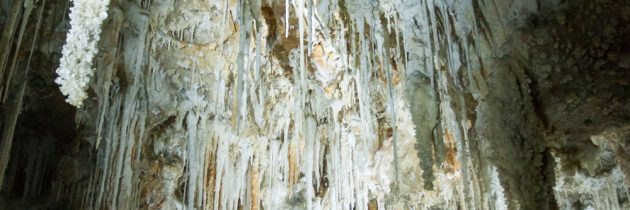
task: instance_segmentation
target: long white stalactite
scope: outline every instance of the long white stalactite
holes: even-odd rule
[[[328,6],[316,1],[286,1],[283,10],[284,38],[295,38],[297,45],[287,53],[292,76],[283,76],[287,70],[279,67],[270,47],[269,27],[261,16],[261,2],[241,0],[235,2],[227,0],[216,5],[222,12],[217,30],[229,30],[238,23],[237,38],[227,38],[228,32],[216,38],[227,40],[216,51],[203,49],[177,64],[193,72],[184,77],[187,96],[149,102],[168,104],[173,99],[177,104],[173,132],[182,137],[185,143],[170,140],[154,149],[160,154],[169,150],[185,161],[185,168],[162,171],[166,184],[163,188],[167,195],[175,192],[177,177],[185,177],[185,192],[181,201],[170,200],[172,207],[191,209],[236,209],[242,206],[252,209],[285,209],[297,204],[293,200],[303,200],[306,209],[367,209],[372,199],[381,208],[403,204],[388,201],[392,183],[403,194],[424,198],[407,204],[415,205],[445,202],[460,202],[456,190],[438,187],[445,194],[413,195],[413,186],[406,184],[410,177],[420,177],[421,171],[414,149],[414,129],[405,95],[405,76],[419,70],[409,69],[406,52],[415,48],[424,49],[423,44],[438,51],[437,32],[417,46],[402,45],[414,35],[403,29],[396,18],[417,18],[437,29],[434,7],[428,6],[430,16],[416,16],[424,14],[424,4],[405,2],[379,3],[365,0],[346,3],[344,12],[338,1],[326,1]],[[124,53],[126,69],[133,76],[128,87],[122,93],[117,85],[96,92],[101,98],[120,93],[126,99],[100,103],[101,112],[110,112],[99,118],[98,129],[106,143],[96,146],[104,158],[99,165],[101,171],[93,180],[97,193],[87,192],[96,202],[91,205],[127,208],[137,205],[134,199],[142,190],[137,188],[140,150],[131,152],[150,136],[141,133],[150,130],[139,123],[151,118],[151,114],[139,109],[142,89],[147,89],[149,95],[161,92],[165,85],[153,82],[165,78],[163,66],[153,56],[159,55],[158,49],[178,51],[194,46],[181,41],[195,39],[195,29],[203,26],[205,20],[193,20],[179,23],[172,32],[155,34],[149,46],[143,38],[130,38]],[[58,81],[71,104],[79,106],[87,96],[85,90],[93,72],[92,63],[100,33],[100,24],[106,16],[107,1],[92,2],[75,0],[71,15],[71,27],[60,68]],[[187,2],[163,1],[147,7],[158,13],[149,22],[164,21],[162,11]],[[150,32],[134,19],[142,9],[124,12],[137,34]],[[442,67],[433,55],[426,55],[427,67],[436,67],[436,71],[420,72],[432,80]],[[461,181],[457,172],[437,181],[444,186]],[[151,69],[150,78],[141,79],[143,65]],[[211,64],[202,60],[214,55],[222,55]],[[211,80],[198,79],[208,71],[214,72]],[[320,33],[333,30],[337,33],[332,37],[323,37]],[[387,18],[384,23],[374,7],[381,9]],[[111,76],[112,69],[105,68],[102,74]],[[148,49],[150,65],[142,54]],[[122,121],[119,131],[113,121]],[[415,12],[407,14],[393,12],[406,10]],[[445,58],[452,68],[451,60],[459,58]],[[226,45],[239,47],[229,50]],[[429,202],[425,199],[441,199]],[[207,92],[206,87],[215,87]]]
[[[495,55],[495,43],[505,42],[505,26],[499,9],[534,12],[531,1],[506,5],[474,0],[373,1],[305,0],[276,1],[252,0],[201,1],[187,0],[155,0],[124,3],[110,9],[111,19],[103,39],[115,47],[101,52],[105,58],[97,62],[96,93],[98,100],[98,122],[94,123],[96,134],[92,142],[97,150],[97,168],[88,187],[83,189],[86,208],[229,209],[403,209],[440,207],[446,209],[507,209],[510,201],[500,178],[503,172],[490,163],[477,171],[471,149],[470,124],[462,89],[471,87],[475,99],[483,98],[489,92],[481,71],[483,62]],[[94,73],[92,65],[99,41],[101,23],[107,16],[108,1],[74,0],[70,30],[59,69],[57,82],[70,104],[80,107],[87,96],[86,90]],[[447,151],[449,156],[438,161],[438,150]],[[429,151],[417,151],[417,145],[431,147]],[[420,133],[418,124],[431,124]],[[502,24],[488,26],[488,18]],[[150,172],[162,181],[155,184]],[[427,113],[413,117],[415,111]],[[420,145],[421,139],[431,143]]]

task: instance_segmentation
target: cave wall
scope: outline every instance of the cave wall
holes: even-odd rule
[[[92,73],[84,96],[77,111],[61,102],[63,95],[54,87],[54,71],[60,63],[65,31],[69,31],[72,3],[59,0],[2,2],[2,63],[16,63],[2,66],[7,102],[3,102],[2,168],[6,175],[2,190],[5,206],[26,205],[61,206],[72,209],[402,209],[621,209],[628,208],[628,127],[628,40],[630,4],[620,0],[578,1],[520,1],[514,0],[474,1],[299,1],[111,0],[100,31],[96,57],[79,61],[93,64],[90,68],[67,70]],[[37,182],[14,180],[26,173],[35,173]],[[21,190],[20,183],[37,183],[39,190]],[[18,166],[25,163],[35,165],[21,171]],[[32,155],[40,146],[41,155]]]

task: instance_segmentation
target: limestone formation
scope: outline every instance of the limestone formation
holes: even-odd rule
[[[0,141],[0,209],[358,209],[630,209],[630,33],[630,2],[622,0],[567,1],[551,0],[85,0],[0,0],[0,98],[2,134]]]

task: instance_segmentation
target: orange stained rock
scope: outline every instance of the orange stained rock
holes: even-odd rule
[[[288,189],[292,189],[293,185],[297,182],[299,173],[298,168],[299,170],[297,163],[297,158],[295,153],[297,152],[295,143],[293,143],[293,142],[289,144],[289,149],[288,153],[289,157],[288,156],[289,164],[289,174],[288,181],[289,185]],[[289,190],[289,197],[292,197],[292,190]]]
[[[455,141],[455,139],[452,133],[447,129],[445,129],[444,141],[446,149],[446,161],[450,167],[449,171],[455,171],[459,170],[460,164],[457,159],[457,151]]]

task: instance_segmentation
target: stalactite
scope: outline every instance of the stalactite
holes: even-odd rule
[[[22,1],[18,1],[13,4],[8,22],[5,26],[0,41],[3,47],[0,56],[0,88],[4,88],[4,80],[6,63],[10,54],[13,38],[18,20],[19,15],[22,10]],[[0,188],[2,188],[4,184],[4,180],[5,172],[8,166],[11,151],[13,142],[13,134],[15,126],[15,119],[17,121],[18,113],[12,111],[10,116],[4,119],[3,134],[1,145],[2,145],[0,153]],[[0,93],[4,92],[2,89]]]
[[[46,5],[46,0],[43,0],[40,6],[37,15],[37,19],[35,32],[30,49],[28,58],[26,68],[18,81],[20,88],[14,99],[15,101],[11,107],[5,111],[5,116],[7,117],[4,121],[2,140],[2,150],[0,153],[0,190],[3,186],[6,168],[9,162],[13,141],[16,123],[21,111],[28,80],[28,74],[30,70],[30,65],[34,50],[37,40],[41,23],[43,12]],[[5,74],[4,67],[6,58],[3,58],[0,67],[1,71],[0,72],[0,85],[5,85],[3,89],[0,87],[0,92],[4,91],[4,94],[0,94],[2,97],[2,104],[5,104],[11,84],[14,79],[13,74],[17,64],[17,56],[21,45],[24,32],[31,12],[35,6],[35,2],[27,1],[24,5],[25,9],[21,23],[18,41],[12,62],[8,72],[6,72],[7,76],[6,84],[2,83],[2,78]],[[2,41],[6,41],[11,42],[12,38],[4,37],[7,34],[14,35],[12,29],[7,29],[3,34]],[[11,44],[6,43],[9,48],[2,49],[3,54],[6,53],[7,57],[10,50]],[[21,2],[13,2],[19,6]],[[13,8],[17,11],[21,10]]]
[[[193,57],[189,79],[193,88],[187,92],[188,97],[180,99],[188,107],[175,122],[185,124],[185,148],[183,157],[185,165],[185,186],[182,201],[186,208],[212,207],[216,209],[235,209],[242,205],[253,208],[252,204],[261,203],[265,209],[289,205],[262,199],[275,194],[284,195],[293,200],[303,200],[307,209],[354,207],[367,210],[371,192],[389,192],[389,182],[401,183],[402,170],[418,170],[407,163],[402,167],[398,156],[407,156],[408,150],[398,153],[401,142],[408,142],[408,134],[402,139],[399,126],[408,127],[409,117],[400,118],[396,115],[406,103],[397,93],[404,88],[405,83],[399,81],[407,65],[407,52],[401,52],[400,27],[396,21],[388,21],[386,26],[368,9],[374,5],[368,1],[355,2],[344,5],[316,5],[314,1],[285,1],[284,21],[286,38],[295,36],[295,48],[289,53],[292,76],[289,80],[269,81],[261,79],[278,68],[261,62],[263,56],[273,55],[272,49],[264,49],[264,26],[256,14],[261,5],[252,1],[239,1],[234,9],[227,0],[222,6],[222,27],[229,27],[230,12],[236,11],[238,27],[238,49],[235,60],[223,65],[223,59],[213,67],[216,91],[213,97],[205,97],[200,88],[204,81],[195,79],[205,67]],[[124,94],[124,102],[119,99],[101,103],[100,113],[112,113],[99,116],[98,130],[106,141],[103,147],[99,146],[100,136],[96,142],[103,155],[102,171],[97,189],[96,207],[105,206],[130,207],[128,201],[118,199],[133,197],[138,190],[127,189],[135,172],[129,158],[133,147],[140,143],[130,140],[143,132],[133,130],[138,120],[142,121],[144,111],[137,109],[139,69],[144,61],[143,46],[129,47],[145,41],[141,39],[125,44],[125,63],[133,71],[125,88],[115,86],[113,92],[108,86],[96,95],[108,98],[114,93]],[[347,7],[358,8],[358,13],[337,19],[340,28],[328,25],[329,30],[336,30],[337,47],[327,48],[317,33],[319,21],[316,10],[327,7],[339,11]],[[370,145],[377,145],[376,141],[385,141],[390,152],[381,151],[385,159],[393,162],[391,167],[386,164],[373,166],[368,163],[374,160],[362,158],[374,149]],[[372,135],[383,125],[374,123],[376,109],[387,113],[391,133],[380,136]],[[325,90],[312,84],[311,66],[319,66],[315,77],[325,85],[331,85],[335,78],[340,78],[338,89]],[[193,40],[196,26],[188,28],[172,31],[176,40]],[[104,125],[104,118],[122,119],[121,133],[114,132],[115,124]],[[248,138],[264,137],[261,142],[271,141],[271,149],[260,150],[262,145],[254,144]],[[164,41],[167,50],[179,50],[169,47],[188,48],[191,44],[180,44],[175,41]],[[260,128],[267,130],[263,136],[252,135],[250,118]],[[430,17],[421,20],[429,20],[437,31],[437,26],[433,3],[429,2]],[[226,67],[236,64],[233,81],[225,77]],[[320,196],[321,178],[326,176],[328,191]],[[384,174],[369,174],[369,167],[383,167]],[[433,48],[438,51],[438,32],[432,32]],[[243,181],[252,176],[265,178],[269,182]],[[118,24],[114,24],[114,33],[108,35],[110,40],[117,40]],[[205,178],[209,166],[213,166],[214,180]],[[318,91],[325,91],[331,98],[315,103],[323,97]],[[283,105],[291,115],[277,115]],[[138,22],[132,14],[125,14],[132,24]],[[113,182],[112,189],[103,191],[110,178]],[[232,99],[230,103],[221,103],[230,92]],[[278,122],[264,122],[270,117],[280,117]],[[385,201],[382,195],[377,202],[384,208]],[[162,70],[161,65],[154,65],[150,71]],[[294,30],[291,25],[291,18],[298,19]],[[208,114],[215,117],[210,124],[206,123]],[[332,62],[332,69],[325,69],[325,62]],[[113,110],[123,106],[123,112],[114,114]],[[114,49],[108,56],[115,59],[117,53]],[[276,88],[292,85],[291,89],[281,90]],[[118,136],[123,140],[116,142],[110,139]],[[328,129],[321,121],[332,123]],[[231,123],[226,126],[225,121],[229,115]],[[111,73],[106,73],[104,78],[113,78]],[[289,101],[283,102],[280,97],[288,97]],[[260,167],[254,160],[264,161]],[[451,73],[454,65],[448,60]],[[209,138],[207,130],[215,131]],[[320,141],[327,142],[325,150]],[[400,184],[395,184],[396,189],[401,191]],[[336,0],[325,4],[339,4]],[[136,34],[148,33],[141,29]],[[225,45],[218,50],[223,54]],[[211,153],[215,158],[206,158]],[[271,168],[263,171],[264,165]],[[385,39],[391,33],[394,37]],[[253,53],[250,43],[253,39]]]
[[[92,60],[98,50],[96,46],[99,40],[101,31],[100,27],[103,21],[107,18],[108,10],[109,0],[90,1],[86,0],[75,0],[70,15],[70,19],[71,28],[67,36],[66,43],[63,50],[63,56],[60,62],[60,66],[56,73],[59,75],[55,82],[60,85],[61,92],[68,97],[67,102],[75,106],[80,107],[83,101],[87,96],[86,90],[94,71],[92,67]]]
[[[31,13],[35,6],[33,0],[26,0],[24,3],[24,10],[22,16],[21,26],[18,33],[18,37],[16,45],[16,51],[20,51],[22,42],[28,21],[30,17]],[[18,59],[18,53],[14,53],[7,74],[7,80],[4,85],[6,86],[3,88],[4,92],[2,95],[2,103],[5,103],[8,95],[9,87],[13,78],[13,74],[16,68],[17,63]]]
[[[512,6],[474,0],[466,1],[336,1],[290,0],[284,1],[239,0],[211,1],[163,1],[114,2],[109,8],[109,18],[103,34],[91,27],[99,26],[106,15],[98,13],[108,7],[107,0],[93,8],[98,14],[89,18],[90,27],[73,22],[59,72],[62,91],[72,105],[81,106],[93,70],[91,61],[96,60],[95,100],[87,100],[84,115],[95,114],[94,131],[85,137],[97,154],[94,159],[97,167],[86,183],[58,187],[59,195],[90,209],[116,208],[213,209],[359,209],[505,209],[534,207],[530,199],[544,196],[519,194],[533,186],[513,185],[513,180],[525,175],[499,158],[508,157],[510,162],[528,160],[528,154],[506,154],[494,151],[504,142],[513,152],[520,146],[536,152],[541,148],[534,136],[518,130],[525,123],[504,129],[515,134],[495,137],[476,127],[487,121],[498,123],[511,120],[512,115],[527,118],[521,111],[530,107],[512,109],[509,98],[488,89],[503,85],[496,75],[506,69],[492,70],[500,46],[513,29],[505,25],[507,12],[498,12]],[[598,207],[615,209],[615,191],[589,192]],[[77,45],[71,40],[89,37],[87,53],[73,58]],[[514,92],[522,91],[523,75],[515,74],[507,87]],[[480,121],[495,109],[503,116]],[[88,2],[75,0],[73,14]],[[77,37],[75,27],[86,27],[87,33]],[[106,47],[96,55],[96,42]],[[539,167],[537,162],[526,167]],[[38,172],[30,179],[37,180]],[[80,188],[80,195],[72,193]]]
[[[9,15],[8,20],[4,27],[0,41],[2,48],[0,56],[0,89],[1,87],[0,93],[5,93],[4,86],[5,80],[9,80],[12,78],[6,78],[5,73],[7,69],[8,61],[13,43],[14,34],[17,26],[19,22],[19,17],[23,10],[23,4],[24,0],[19,0],[12,4],[11,12]]]

